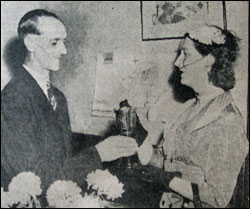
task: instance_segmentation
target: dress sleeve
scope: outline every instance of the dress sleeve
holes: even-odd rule
[[[206,203],[214,207],[226,207],[230,200],[232,196],[237,180],[237,178],[246,155],[248,151],[248,143],[242,126],[240,126],[241,122],[234,117],[229,116],[220,122],[208,135],[207,140],[211,141],[208,148],[208,156],[205,167],[205,180],[203,184],[199,186],[200,197],[201,201]]]

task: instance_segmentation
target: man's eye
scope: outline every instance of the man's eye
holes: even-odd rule
[[[56,46],[57,44],[57,42],[52,42],[51,44],[52,46]]]

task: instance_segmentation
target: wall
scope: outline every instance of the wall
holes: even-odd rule
[[[248,75],[249,63],[249,1],[240,1],[236,2],[230,1],[226,1],[227,14],[228,29],[234,31],[238,36],[241,40],[241,55],[238,60],[237,65],[235,70],[237,83],[235,87],[232,91],[232,94],[243,116],[245,123],[246,127],[248,117],[247,108],[248,86],[248,81],[249,73]]]
[[[61,18],[67,29],[68,35],[66,43],[68,54],[62,59],[61,66],[61,70],[52,75],[52,81],[67,97],[70,115],[71,123],[73,131],[94,134],[103,134],[109,124],[114,119],[110,118],[95,117],[91,116],[95,89],[96,67],[96,60],[97,54],[109,51],[117,50],[121,50],[127,53],[144,53],[152,57],[163,56],[166,62],[165,71],[166,75],[171,74],[171,64],[175,57],[175,51],[178,45],[178,40],[153,41],[145,42],[141,42],[140,2],[104,1],[79,2],[75,1],[71,2],[52,1],[14,2],[7,2],[1,1],[1,75],[1,90],[8,81],[10,77],[4,57],[5,51],[9,41],[16,36],[16,30],[19,19],[28,11],[35,8],[44,8],[54,12]],[[233,30],[239,35],[242,40],[242,56],[238,64],[236,71],[238,82],[233,94],[246,120],[247,77],[248,60],[248,12],[247,7],[248,2],[227,2],[227,6],[228,28]]]

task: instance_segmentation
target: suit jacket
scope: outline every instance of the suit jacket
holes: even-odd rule
[[[198,184],[200,196],[203,206],[224,207],[228,204],[232,196],[236,183],[238,175],[248,152],[249,145],[244,128],[242,116],[234,103],[230,93],[224,93],[214,98],[210,101],[196,114],[192,114],[198,104],[194,103],[181,114],[170,130],[165,130],[164,135],[165,140],[164,145],[164,149],[167,156],[165,163],[165,171],[180,171],[182,174],[182,178],[194,183]]]
[[[1,94],[1,186],[7,187],[11,179],[19,173],[23,171],[32,171],[41,178],[42,184],[42,189],[46,190],[50,184],[59,179],[70,179],[76,182],[80,186],[84,185],[84,179],[88,173],[98,168],[103,168],[97,150],[93,147],[83,150],[75,155],[72,146],[72,136],[68,112],[67,103],[64,95],[56,88],[51,86],[57,101],[57,107],[54,112],[46,96],[35,80],[24,68],[20,68],[17,75],[11,80],[3,90]]]

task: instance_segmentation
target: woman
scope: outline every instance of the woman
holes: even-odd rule
[[[157,167],[164,167],[165,171],[172,172],[182,172],[182,178],[173,178],[168,185],[173,191],[192,201],[201,202],[202,206],[215,207],[225,207],[231,199],[240,169],[248,152],[248,141],[244,129],[242,116],[233,101],[230,91],[235,86],[235,80],[233,68],[239,51],[238,38],[234,36],[231,32],[219,28],[215,26],[204,26],[204,27],[185,35],[185,39],[181,41],[178,50],[178,55],[174,65],[182,72],[181,77],[181,83],[191,87],[196,93],[196,97],[193,101],[189,101],[191,104],[177,119],[175,123],[169,128],[165,128],[164,133],[164,141],[163,148],[166,155],[162,165],[153,159],[159,158],[154,153],[150,159]],[[146,142],[154,140],[148,139],[137,152],[142,164],[151,164],[143,155],[143,150],[153,150]]]

